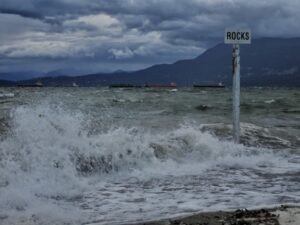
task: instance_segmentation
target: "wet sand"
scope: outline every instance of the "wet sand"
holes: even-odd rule
[[[282,205],[282,206],[271,208],[265,208],[249,210],[245,209],[241,209],[234,211],[222,211],[201,213],[186,217],[156,221],[144,223],[134,224],[137,225],[300,225],[300,206],[294,206]]]

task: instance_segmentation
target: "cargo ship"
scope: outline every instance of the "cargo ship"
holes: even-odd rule
[[[221,83],[220,83],[216,85],[210,84],[204,85],[198,84],[194,84],[193,87],[196,88],[226,88],[224,87],[226,86]]]
[[[108,87],[110,88],[142,88],[142,86],[140,85],[126,84],[113,84]]]
[[[177,83],[171,83],[169,84],[147,84],[146,83],[145,88],[168,88],[175,89],[177,87],[176,84]]]
[[[21,83],[16,85],[19,87],[43,87],[43,84],[40,82],[35,82],[37,83],[29,84],[23,84]]]

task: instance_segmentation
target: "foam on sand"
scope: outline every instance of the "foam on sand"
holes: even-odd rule
[[[280,225],[299,225],[300,223],[300,206],[290,206],[292,207],[281,208],[274,212],[279,215],[278,222],[279,220]]]
[[[278,207],[254,209],[250,210],[245,209],[241,209],[234,211],[227,211],[205,212],[201,213],[190,216],[180,217],[170,219],[166,219],[158,221],[146,222],[148,223],[134,224],[137,225],[176,225],[180,224],[193,225],[205,224],[210,225],[229,225],[233,224],[250,225],[300,225],[300,206],[291,206],[278,206]]]

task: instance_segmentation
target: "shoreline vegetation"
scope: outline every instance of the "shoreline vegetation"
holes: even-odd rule
[[[300,225],[300,205],[282,205],[271,208],[265,207],[267,208],[249,209],[239,209],[235,211],[223,211],[207,212],[203,212],[188,216],[180,217],[169,219],[165,219],[156,221],[152,221],[140,223],[126,224],[127,225]]]

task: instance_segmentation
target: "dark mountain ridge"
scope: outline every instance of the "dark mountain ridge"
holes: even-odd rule
[[[133,72],[128,72],[118,71],[114,73],[101,73],[75,77],[65,76],[36,78],[34,79],[21,81],[22,84],[32,84],[38,81],[43,83],[46,86],[71,86],[75,83],[80,86],[105,86],[113,84],[131,84],[135,85],[154,84],[166,84],[174,82],[179,86],[190,86],[194,84],[216,84],[220,82],[230,86],[232,82],[232,45],[219,44],[214,47],[209,49],[199,56],[193,59],[178,61],[172,64],[165,64],[155,65],[145,69]],[[241,82],[243,86],[300,86],[300,38],[291,38],[287,39],[281,38],[263,38],[254,40],[251,45],[241,45]]]

